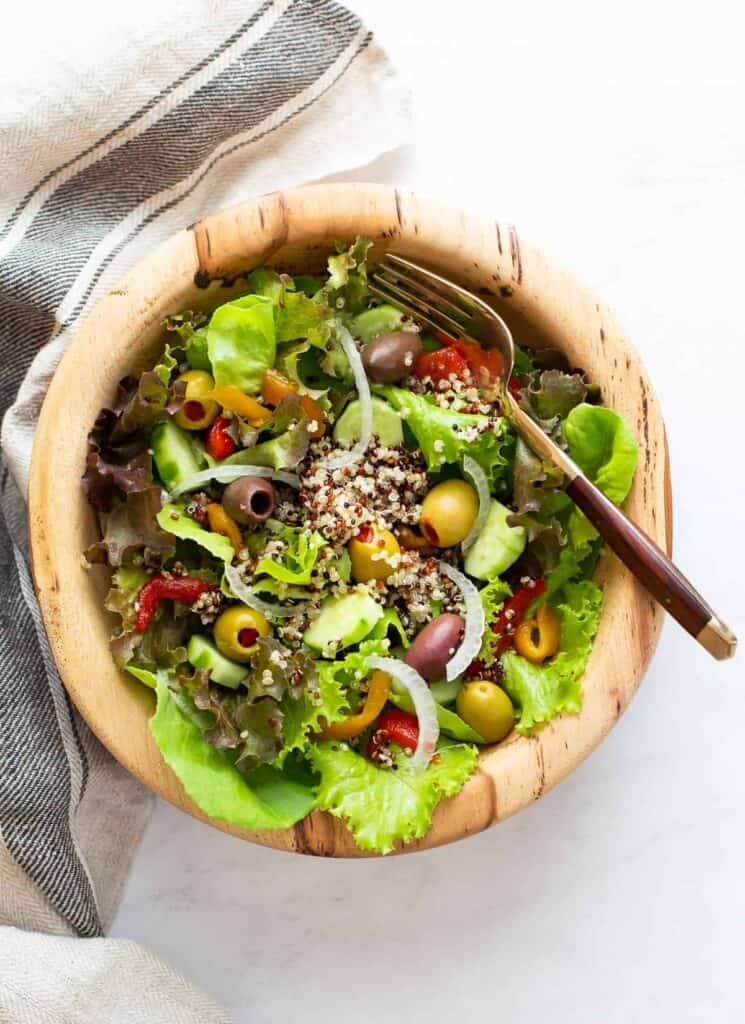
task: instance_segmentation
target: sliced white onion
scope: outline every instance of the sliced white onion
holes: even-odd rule
[[[284,618],[289,618],[301,612],[303,605],[299,604],[295,606],[279,605],[265,601],[257,596],[243,580],[237,567],[225,564],[225,577],[234,595],[246,605],[263,614],[269,619]]]
[[[376,656],[369,656],[367,662],[371,667],[387,673],[399,682],[407,691],[413,703],[418,720],[419,732],[417,745],[411,760],[412,768],[416,771],[422,771],[426,768],[435,752],[439,733],[439,727],[435,702],[429,687],[420,674],[400,660]]]
[[[481,648],[485,626],[485,616],[478,590],[472,582],[462,573],[442,560],[439,564],[440,571],[449,577],[461,592],[465,606],[465,631],[461,644],[446,666],[446,678],[449,682],[462,674],[477,656]]]
[[[473,544],[482,530],[490,510],[490,494],[488,482],[485,472],[478,462],[466,454],[463,459],[463,471],[471,480],[478,494],[479,508],[476,519],[469,533],[462,543],[462,549],[465,553]]]
[[[170,492],[171,497],[177,497],[184,493],[192,491],[213,480],[225,484],[246,476],[257,476],[275,479],[295,488],[300,488],[300,481],[296,474],[263,466],[231,464],[222,466],[214,466],[193,474],[174,487]]]
[[[328,455],[323,464],[329,468],[342,468],[356,464],[363,458],[372,438],[373,410],[369,382],[358,350],[351,334],[341,323],[337,328],[338,339],[348,359],[354,378],[355,389],[358,395],[360,410],[360,436],[351,448]]]

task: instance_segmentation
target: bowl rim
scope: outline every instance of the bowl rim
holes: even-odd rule
[[[526,324],[539,335],[561,340],[607,365],[623,412],[634,425],[642,457],[629,501],[634,517],[663,548],[671,550],[672,506],[667,446],[661,410],[642,363],[610,313],[585,287],[527,243],[512,225],[488,221],[386,185],[335,182],[262,195],[208,216],[167,240],[134,266],[117,287],[101,298],[77,331],[50,384],[36,429],[29,488],[29,543],[34,584],[51,650],[65,687],[83,718],[114,757],[153,791],[194,816],[232,834],[278,849],[330,856],[370,856],[357,848],[343,822],[318,810],[290,829],[255,833],[207,817],[184,792],[143,725],[149,713],[147,695],[116,669],[106,648],[101,673],[110,700],[140,725],[118,732],[87,672],[100,647],[101,625],[74,603],[91,604],[94,591],[75,574],[65,542],[89,533],[90,519],[79,484],[85,452],[61,441],[58,423],[67,415],[79,444],[81,426],[68,398],[82,382],[100,396],[114,391],[114,370],[128,366],[156,344],[162,310],[174,296],[203,295],[208,306],[240,291],[238,272],[275,258],[283,266],[300,265],[328,248],[328,239],[361,233],[374,238],[373,254],[388,247],[443,268],[458,263],[458,277],[491,292],[505,318]],[[562,780],[600,743],[633,698],[656,646],[664,616],[620,563],[605,555],[596,574],[606,591],[601,626],[584,677],[593,683],[580,714],[560,716],[531,737],[513,735],[481,753],[477,770],[458,795],[440,803],[427,835],[403,848],[404,853],[439,845],[482,830],[528,806]],[[118,703],[113,677],[128,696]],[[638,385],[632,395],[620,384],[631,379]],[[49,451],[55,451],[55,473],[49,474]]]

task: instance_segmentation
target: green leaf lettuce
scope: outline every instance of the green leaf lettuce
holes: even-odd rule
[[[486,415],[460,413],[441,408],[427,397],[402,389],[388,386],[376,389],[403,417],[418,443],[430,471],[437,471],[445,464],[458,464],[466,454],[473,458],[484,470],[492,486],[505,478],[508,471],[510,450],[515,440],[504,419],[499,420],[493,430]]]
[[[309,747],[308,757],[321,778],[318,789],[317,806],[344,820],[352,832],[360,848],[385,854],[391,851],[397,841],[405,843],[423,836],[429,827],[435,809],[440,800],[458,792],[474,770],[477,762],[477,749],[469,744],[440,744],[437,757],[423,772],[417,773],[411,769],[410,759],[402,754],[396,760],[397,770],[380,768],[343,744],[322,742]]]
[[[215,557],[224,562],[231,563],[234,556],[234,551],[231,543],[225,536],[208,530],[183,512],[187,503],[166,503],[156,517],[158,523],[164,531],[172,534],[180,539],[192,541],[206,550]]]
[[[160,673],[155,679],[157,709],[150,721],[150,729],[166,761],[180,780],[186,792],[205,813],[216,819],[251,830],[286,828],[307,815],[316,803],[312,789],[284,776],[282,772],[267,766],[245,774],[236,769],[232,752],[215,748],[205,741],[202,732],[210,726],[210,714],[196,708],[188,693],[171,691]]]
[[[599,624],[602,599],[602,592],[591,580],[565,584],[561,601],[556,606],[561,618],[561,645],[556,656],[542,666],[534,664],[514,652],[503,654],[504,688],[512,698],[518,717],[516,729],[526,735],[537,725],[547,722],[562,712],[578,712],[582,705],[582,690],[580,681],[592,648],[592,643]]]
[[[262,376],[265,370],[274,366],[276,357],[276,333],[273,301],[263,295],[247,295],[226,303],[216,309],[207,328],[208,353],[216,386],[233,385],[250,394],[256,394],[260,389]]]

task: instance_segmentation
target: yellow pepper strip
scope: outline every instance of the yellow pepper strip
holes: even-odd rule
[[[388,674],[381,671],[375,671],[371,677],[368,691],[364,705],[360,712],[349,716],[343,721],[326,726],[322,734],[324,738],[331,739],[346,740],[359,734],[375,720],[383,709],[390,694],[391,684],[391,678]]]
[[[547,601],[540,606],[534,619],[526,620],[519,625],[515,633],[514,645],[518,653],[534,664],[539,664],[559,651],[561,636],[561,621],[559,616]]]
[[[261,391],[263,400],[268,404],[276,406],[284,397],[297,391],[297,384],[273,368],[269,368],[264,371],[262,376]]]
[[[254,427],[258,428],[272,416],[271,411],[251,397],[247,395],[235,385],[223,385],[212,390],[207,397],[219,403],[223,408],[233,412],[247,421]]]
[[[261,390],[263,400],[271,405],[277,405],[287,395],[297,392],[298,388],[297,384],[274,369],[269,368],[263,372]],[[299,399],[310,424],[314,424],[313,428],[308,430],[311,438],[319,438],[326,432],[326,418],[324,412],[315,400],[308,395],[300,395]]]
[[[215,503],[209,503],[206,509],[210,528],[213,532],[218,533],[228,538],[232,545],[236,554],[245,546],[238,526],[234,520],[230,517],[221,504]]]

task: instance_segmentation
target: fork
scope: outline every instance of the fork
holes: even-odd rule
[[[718,661],[734,656],[738,639],[660,548],[597,488],[565,451],[556,444],[520,406],[508,387],[514,366],[515,350],[512,335],[504,320],[485,302],[477,296],[424,267],[392,253],[387,253],[372,276],[370,288],[374,295],[398,307],[450,339],[463,338],[499,352],[503,363],[502,377],[497,382],[501,403],[516,431],[540,459],[559,468],[566,477],[566,492],[584,513],[603,539],[657,602]]]

